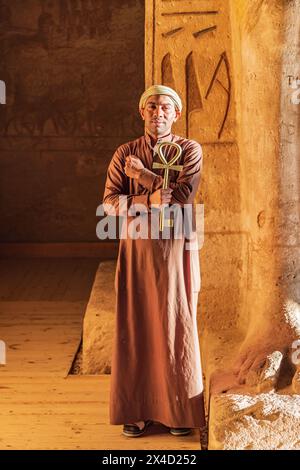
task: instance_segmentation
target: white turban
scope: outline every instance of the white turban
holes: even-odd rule
[[[142,94],[142,95],[139,102],[139,109],[144,108],[145,106],[146,101],[150,96],[155,95],[166,95],[170,97],[174,103],[175,107],[180,111],[182,110],[182,103],[180,98],[178,94],[172,88],[162,85],[154,85],[150,87]]]

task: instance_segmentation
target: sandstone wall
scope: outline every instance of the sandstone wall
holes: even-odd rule
[[[117,146],[140,135],[144,131],[138,112],[137,103],[144,86],[144,2],[140,0],[129,0],[121,2],[117,0],[27,0],[23,2],[16,0],[2,0],[0,7],[0,30],[1,38],[0,63],[1,79],[6,81],[7,89],[7,105],[0,105],[0,152],[1,218],[0,241],[12,242],[96,241],[96,208],[102,199],[107,166]]]

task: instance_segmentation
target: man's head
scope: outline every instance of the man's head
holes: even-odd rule
[[[153,85],[144,92],[140,99],[139,106],[139,110],[143,120],[145,121],[145,128],[152,136],[157,137],[165,135],[169,133],[173,124],[180,117],[182,106],[181,100],[177,93],[172,88],[161,85]]]

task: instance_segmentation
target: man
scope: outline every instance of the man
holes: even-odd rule
[[[115,282],[117,296],[116,319],[112,364],[110,405],[110,424],[123,424],[123,434],[130,437],[140,436],[153,421],[161,423],[168,427],[173,435],[186,435],[194,428],[202,427],[205,421],[204,416],[202,374],[196,318],[198,293],[200,289],[200,278],[198,250],[186,249],[186,238],[176,239],[169,228],[170,237],[143,238],[129,237],[120,240]],[[142,137],[120,146],[112,157],[108,170],[103,202],[107,213],[125,215],[141,213],[148,218],[163,204],[176,204],[182,207],[186,204],[192,204],[199,184],[202,161],[201,147],[197,142],[180,137],[171,133],[172,124],[181,116],[182,105],[180,97],[172,88],[155,84],[145,91],[141,97],[139,105],[140,114],[145,123],[145,133]],[[153,162],[160,162],[156,146],[161,142],[171,142],[179,144],[183,152],[175,165],[183,165],[182,171],[169,170],[169,188],[162,189],[164,169],[152,169]],[[174,148],[165,146],[164,153],[168,162],[174,155]],[[131,210],[138,204],[138,213]]]

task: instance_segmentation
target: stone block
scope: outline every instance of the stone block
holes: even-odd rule
[[[112,344],[115,321],[115,301],[114,280],[116,265],[116,261],[100,262],[95,278],[84,319],[83,329],[82,374],[109,374],[111,369]]]

